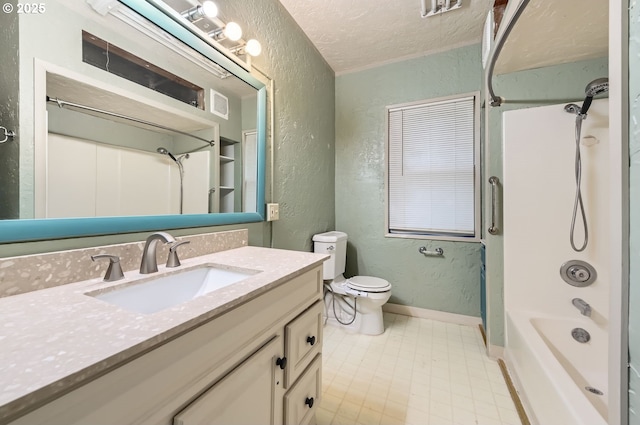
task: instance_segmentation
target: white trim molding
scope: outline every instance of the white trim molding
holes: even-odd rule
[[[429,319],[461,325],[474,326],[480,325],[482,321],[480,317],[476,317],[440,311],[391,303],[387,303],[383,305],[383,311],[408,316]]]

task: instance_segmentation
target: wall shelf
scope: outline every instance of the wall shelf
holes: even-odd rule
[[[237,141],[221,136],[219,147],[219,179],[220,195],[219,206],[220,212],[234,212],[235,206],[236,191],[235,184],[235,167],[236,151],[239,144]]]

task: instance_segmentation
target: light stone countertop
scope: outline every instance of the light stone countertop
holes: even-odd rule
[[[146,352],[267,291],[321,264],[328,256],[319,254],[255,247],[243,247],[184,260],[179,268],[167,269],[160,264],[158,273],[143,276],[136,271],[125,272],[125,279],[110,283],[98,278],[8,297],[0,299],[0,424],[16,418],[125,363],[131,358]],[[208,265],[255,270],[261,272],[234,284],[167,309],[150,314],[134,313],[86,295],[100,289],[135,283],[203,265]]]

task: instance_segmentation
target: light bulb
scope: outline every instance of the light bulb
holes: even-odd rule
[[[242,30],[240,26],[236,23],[234,22],[228,22],[224,29],[224,34],[228,40],[236,41],[239,40],[242,36]]]
[[[260,55],[262,48],[260,42],[254,39],[251,39],[247,41],[245,48],[246,53],[254,57]]]
[[[182,16],[187,19],[191,22],[195,22],[205,17],[213,18],[217,16],[218,12],[218,8],[214,2],[210,0],[205,0],[202,5],[198,5],[193,7],[186,11],[181,13]]]
[[[208,0],[203,2],[202,7],[202,11],[204,15],[210,18],[213,18],[217,16],[218,12],[218,8],[216,4],[212,1]]]

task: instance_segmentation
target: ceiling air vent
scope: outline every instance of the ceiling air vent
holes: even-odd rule
[[[211,90],[211,112],[225,119],[229,119],[228,99],[227,97],[212,89]]]
[[[424,18],[433,16],[441,14],[452,10],[459,9],[462,5],[462,0],[422,0],[422,9],[421,16]]]

